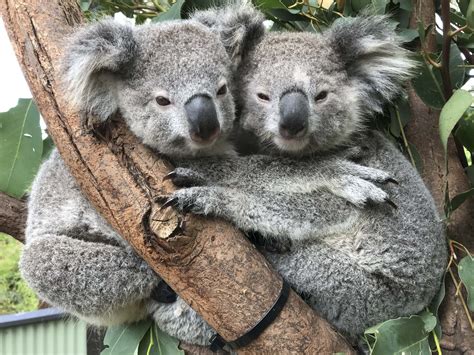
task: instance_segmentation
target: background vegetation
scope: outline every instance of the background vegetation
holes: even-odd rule
[[[454,212],[468,199],[474,195],[474,166],[471,161],[474,150],[474,110],[472,104],[471,85],[465,85],[471,77],[470,70],[474,64],[474,0],[436,1],[434,5],[436,13],[436,24],[423,23],[423,17],[415,14],[411,0],[324,0],[320,2],[313,0],[254,0],[272,23],[271,31],[301,31],[320,32],[343,16],[354,16],[368,6],[376,13],[389,14],[400,35],[419,62],[419,73],[411,84],[418,96],[433,110],[440,110],[439,121],[439,138],[445,150],[443,189],[445,198],[443,206],[445,223],[449,223]],[[16,198],[24,197],[41,161],[51,149],[52,143],[49,138],[42,139],[38,114],[32,101],[22,99],[16,107],[5,113],[0,113],[0,190]],[[442,332],[438,318],[438,309],[445,295],[443,287],[431,306],[420,314],[385,322],[368,329],[364,338],[373,354],[407,352],[426,354],[433,352],[442,353],[439,341]],[[127,0],[89,0],[80,2],[82,9],[90,21],[120,12],[139,25],[147,21],[158,22],[188,17],[192,11],[226,3],[226,0],[159,0],[149,1]],[[373,119],[372,125],[382,131],[397,144],[421,173],[426,169],[427,159],[423,159],[407,137],[406,126],[418,118],[411,116],[408,97],[404,96],[386,108],[385,114]],[[105,340],[107,349],[124,347],[138,349],[139,353],[154,353],[167,346],[167,353],[178,352],[177,343],[145,321],[132,326],[111,328]],[[19,278],[16,263],[19,247],[13,241],[0,236],[0,243],[14,250],[11,255],[0,251],[0,275],[9,275],[0,281],[0,310],[15,311],[26,309],[36,302]],[[472,331],[474,327],[470,311],[474,311],[474,260],[468,249],[450,236],[450,261],[446,276],[456,285],[456,293],[468,318]],[[451,197],[447,177],[452,167],[448,164],[447,147],[449,136],[454,139],[458,158],[470,183],[470,188]]]

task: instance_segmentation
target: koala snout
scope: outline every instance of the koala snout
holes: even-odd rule
[[[292,91],[285,94],[280,98],[279,107],[280,115],[279,132],[282,137],[288,139],[300,137],[306,133],[308,125],[309,111],[309,105],[307,97],[302,92],[296,91]]]
[[[213,100],[211,97],[204,95],[196,95],[187,101],[184,106],[189,126],[189,132],[192,140],[200,143],[214,140],[220,134],[220,126],[218,121],[216,108]]]

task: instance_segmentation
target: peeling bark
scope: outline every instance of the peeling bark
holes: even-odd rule
[[[215,329],[228,341],[234,340],[253,327],[272,305],[279,293],[282,281],[265,260],[240,232],[227,223],[188,214],[183,216],[170,209],[161,211],[158,201],[173,190],[171,183],[162,183],[162,179],[171,169],[170,165],[139,143],[121,122],[111,122],[100,138],[82,131],[79,117],[61,97],[61,88],[55,76],[63,46],[61,42],[83,18],[75,0],[15,0],[0,0],[2,17],[36,102],[48,126],[49,131],[70,171],[89,200],[103,216],[135,249],[163,279]],[[325,354],[340,352],[349,353],[353,351],[341,336],[333,331],[327,322],[318,317],[293,291],[286,305],[275,321],[251,344],[239,350],[240,353],[256,353],[267,352]],[[186,227],[182,228],[183,219]]]

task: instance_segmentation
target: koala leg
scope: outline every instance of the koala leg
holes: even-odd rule
[[[152,290],[160,279],[148,266],[147,264],[131,251],[123,247],[101,243],[84,241],[61,235],[45,235],[33,236],[32,240],[25,246],[20,262],[20,268],[23,276],[40,297],[48,302],[97,325],[111,325],[140,319],[146,317],[146,309],[144,300],[148,298]]]

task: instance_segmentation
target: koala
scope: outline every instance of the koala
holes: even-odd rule
[[[382,113],[385,104],[394,100],[403,90],[403,82],[410,78],[414,65],[394,31],[394,27],[385,16],[365,14],[361,17],[340,19],[323,34],[282,32],[263,33],[259,30],[246,34],[247,43],[241,46],[241,60],[236,68],[235,94],[241,114],[239,124],[257,137],[260,143],[260,154],[243,157],[216,159],[209,157],[195,161],[187,161],[170,174],[170,178],[181,188],[168,201],[181,210],[224,218],[246,232],[259,234],[265,243],[283,247],[274,249],[261,248],[264,255],[285,280],[319,313],[340,331],[354,341],[368,327],[388,319],[418,313],[428,306],[440,287],[447,261],[447,248],[444,227],[439,217],[433,200],[417,171],[385,136],[366,128],[366,119],[375,113]],[[238,25],[227,20],[242,21],[237,12],[221,9],[195,14],[197,18],[227,38]],[[360,200],[359,195],[365,189],[351,184],[353,173],[362,169],[376,169],[386,175],[375,177],[372,170],[365,170],[364,181],[371,180],[376,186],[385,183],[383,190],[390,198]],[[254,13],[255,18],[261,17],[257,10],[245,5],[245,11]]]
[[[93,126],[103,123],[118,111],[132,132],[146,144],[161,154],[174,157],[224,156],[236,154],[229,139],[235,119],[234,101],[229,88],[232,79],[231,60],[219,37],[207,27],[196,21],[171,22],[133,27],[116,23],[111,20],[104,20],[84,27],[72,36],[67,47],[61,72],[67,97],[81,113],[85,126]],[[42,167],[33,184],[29,202],[25,245],[20,263],[22,275],[39,296],[47,302],[96,325],[111,325],[135,321],[151,315],[161,329],[184,341],[204,345],[214,332],[180,297],[174,303],[156,302],[156,292],[162,280],[150,268],[95,210],[82,193],[56,150]]]

